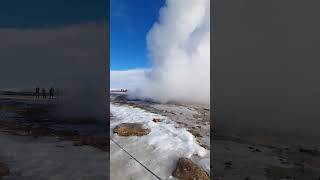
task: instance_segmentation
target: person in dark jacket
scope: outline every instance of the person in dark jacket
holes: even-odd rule
[[[52,100],[54,96],[54,88],[52,86],[49,91],[49,95]]]
[[[38,99],[40,95],[40,88],[38,87],[36,87],[35,92],[35,97]]]
[[[44,88],[42,88],[42,93],[43,99],[46,99],[46,89]]]

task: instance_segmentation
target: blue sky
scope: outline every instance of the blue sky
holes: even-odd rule
[[[104,8],[108,6],[107,1],[101,0],[30,0],[26,1],[22,0],[0,0],[0,28],[33,28],[54,27],[75,24],[89,23],[105,21],[106,17],[108,14]]]
[[[160,8],[165,4],[165,0],[111,0],[110,3],[110,46],[110,64],[111,70],[117,70],[140,69],[150,68],[151,64],[148,58],[146,43],[146,37],[147,33],[158,18]]]

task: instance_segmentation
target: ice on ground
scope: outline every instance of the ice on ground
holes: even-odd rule
[[[136,180],[134,179],[141,180],[157,180],[157,178],[155,177],[145,169],[137,162],[133,159],[127,154],[119,147],[111,141],[110,144],[110,152],[113,156],[110,156],[111,165],[110,170],[111,174],[110,179],[118,180],[131,179]]]
[[[151,113],[139,108],[135,108],[124,105],[117,105],[110,103],[110,110],[113,117],[110,122],[111,134],[110,136],[128,151],[134,155],[138,159],[144,163],[144,165],[150,168],[163,179],[175,179],[170,177],[175,167],[177,160],[181,157],[185,157],[190,158],[203,168],[209,173],[210,169],[210,152],[198,144],[194,136],[184,128],[177,128],[175,123],[168,118],[154,113]],[[112,133],[113,128],[121,123],[142,123],[144,127],[148,128],[152,131],[147,135],[139,137],[134,136],[130,137],[121,137]],[[162,119],[162,122],[152,122],[154,118]],[[111,169],[117,163],[111,159]],[[112,153],[111,157],[117,156]],[[117,173],[111,171],[111,178],[113,173]],[[132,178],[131,175],[128,179]]]
[[[133,123],[143,123],[145,128],[146,127],[152,131],[148,135],[141,137],[135,137],[142,141],[151,146],[155,146],[157,150],[164,151],[176,151],[181,155],[189,158],[193,155],[197,155],[203,157],[208,154],[208,150],[202,147],[195,141],[195,137],[189,132],[184,128],[176,128],[174,122],[171,122],[169,118],[152,113],[147,112],[141,109],[124,106],[120,106],[111,104],[110,107],[112,115],[116,118],[116,121],[112,121],[110,126],[112,129],[117,125],[121,123],[125,123],[129,122]],[[155,118],[164,120],[156,123],[152,121]]]
[[[17,136],[1,133],[0,136],[0,146],[4,148],[0,148],[0,160],[7,163],[13,175],[1,178],[5,180],[28,180],[32,179],[43,180],[90,180],[95,179],[99,180],[108,179],[108,171],[107,173],[108,165],[109,153],[101,151],[95,148],[88,146],[74,146],[72,141],[62,141],[54,137],[47,137],[35,138],[27,136]]]

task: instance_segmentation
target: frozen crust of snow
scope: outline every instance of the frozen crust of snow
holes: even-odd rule
[[[153,168],[154,172],[156,172],[164,178],[171,178],[171,172],[175,169],[175,164],[180,157],[186,157],[192,159],[209,173],[210,169],[210,151],[200,146],[193,135],[184,128],[177,128],[174,122],[168,118],[154,113],[151,113],[139,108],[135,108],[124,105],[117,105],[110,103],[110,110],[113,117],[110,123],[111,133],[112,133],[116,125],[123,123],[142,123],[147,128],[151,130],[149,134],[144,136],[138,137],[134,136],[130,137],[121,137],[115,134],[111,134],[112,138],[118,142],[134,155],[144,162],[146,166]],[[154,118],[163,120],[160,122],[153,122]],[[111,159],[111,170],[113,165]],[[111,152],[111,158],[113,155]]]
[[[193,155],[197,155],[203,157],[208,154],[208,150],[202,147],[195,141],[195,137],[189,132],[184,128],[176,128],[174,123],[167,118],[156,114],[147,112],[141,109],[124,106],[120,106],[111,104],[110,106],[111,112],[116,119],[116,121],[112,121],[110,126],[112,129],[117,125],[121,123],[129,123],[127,122],[136,123],[143,123],[144,127],[150,128],[151,132],[147,135],[139,138],[147,144],[151,146],[155,146],[157,150],[162,151],[172,151],[179,152],[180,155],[189,158]],[[152,121],[154,118],[163,119],[163,121],[157,123]]]
[[[110,161],[113,162],[118,162],[116,163],[111,163],[110,170],[110,179],[113,180],[122,180],[126,179],[139,180],[157,180],[157,178],[155,177],[145,169],[137,162],[133,159],[121,149],[117,146],[111,141],[110,152],[113,156],[110,156]]]
[[[95,179],[99,180],[108,179],[108,171],[107,173],[108,165],[109,153],[101,151],[95,148],[88,146],[77,147],[73,145],[73,142],[69,141],[63,141],[59,140],[54,137],[46,137],[36,138],[25,136],[17,136],[1,133],[0,136],[0,159],[8,164],[12,175],[1,178],[7,180],[84,180],[90,180]]]

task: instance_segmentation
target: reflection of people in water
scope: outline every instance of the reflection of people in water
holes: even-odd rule
[[[54,88],[52,86],[49,91],[49,95],[52,100],[54,96]]]
[[[40,88],[38,87],[36,87],[35,92],[35,97],[38,99],[40,95]]]
[[[44,88],[42,88],[42,93],[43,99],[46,99],[46,89]]]

